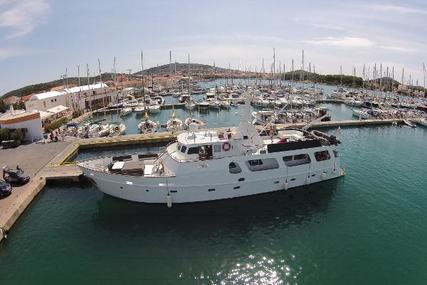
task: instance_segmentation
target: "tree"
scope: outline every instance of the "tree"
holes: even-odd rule
[[[0,100],[0,112],[5,112],[7,109],[7,107],[3,100]]]

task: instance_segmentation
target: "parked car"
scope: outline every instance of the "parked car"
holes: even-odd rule
[[[3,166],[3,179],[7,182],[13,185],[23,185],[27,183],[30,179],[30,177],[26,175],[25,175],[23,170],[17,166],[17,169],[12,169],[7,166]]]
[[[12,148],[18,147],[21,143],[19,140],[6,140],[1,142],[1,147],[2,145],[3,149]]]
[[[0,199],[6,198],[8,196],[12,193],[12,188],[10,184],[2,180],[0,180]]]

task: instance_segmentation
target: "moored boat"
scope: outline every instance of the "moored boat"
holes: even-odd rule
[[[202,120],[195,118],[189,117],[185,119],[184,122],[185,129],[191,130],[195,130],[203,128],[205,126],[205,122],[202,121]]]
[[[132,113],[132,109],[131,107],[127,107],[120,110],[120,116],[127,116],[131,114]]]
[[[173,203],[182,203],[208,201],[241,197],[277,191],[285,191],[292,188],[337,178],[343,175],[338,154],[339,141],[333,136],[317,131],[309,132],[303,129],[286,130],[268,137],[260,136],[251,121],[247,102],[241,116],[241,121],[239,127],[220,130],[206,130],[180,133],[177,137],[177,141],[168,145],[164,151],[154,155],[133,155],[102,158],[84,161],[78,163],[85,176],[95,181],[98,189],[107,194],[126,200],[149,203],[164,203],[171,207]]]

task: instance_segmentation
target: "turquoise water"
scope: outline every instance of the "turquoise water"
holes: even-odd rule
[[[12,230],[7,241],[0,244],[0,284],[99,284],[103,283],[136,284],[425,284],[427,280],[427,175],[427,129],[398,127],[331,129],[342,141],[341,154],[347,175],[340,179],[297,189],[241,199],[202,204],[176,205],[170,209],[163,205],[156,206],[132,203],[105,196],[88,183],[64,185],[51,184],[37,197]],[[121,149],[129,152],[136,151],[131,149]]]

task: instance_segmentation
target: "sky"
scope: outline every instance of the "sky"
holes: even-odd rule
[[[266,70],[270,70],[273,59],[273,47],[276,51],[276,65],[280,63],[290,70],[292,58],[295,62],[295,69],[301,68],[301,51],[305,50],[305,64],[311,62],[317,72],[339,74],[341,65],[345,74],[351,74],[355,66],[357,75],[361,75],[364,64],[371,74],[375,63],[383,66],[383,71],[394,66],[396,79],[401,79],[401,69],[405,67],[405,81],[409,79],[409,74],[423,86],[423,62],[427,62],[427,0],[389,1],[344,1],[330,0],[324,1],[222,0],[206,1],[188,0],[175,1],[157,0],[84,1],[46,0],[0,0],[0,94],[30,84],[59,79],[67,68],[69,76],[77,76],[77,66],[80,65],[81,74],[86,74],[86,63],[92,76],[98,73],[98,57],[103,73],[113,69],[113,57],[117,58],[117,72],[140,71],[140,51],[144,50],[144,68],[169,63],[169,51],[172,51],[173,61],[186,62],[189,53],[192,62],[243,69],[260,70],[264,57]]]

